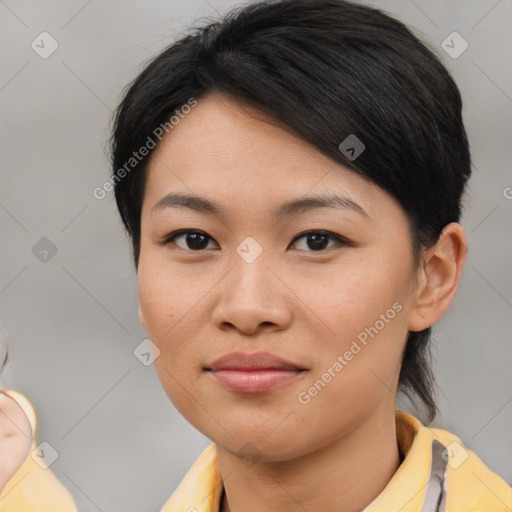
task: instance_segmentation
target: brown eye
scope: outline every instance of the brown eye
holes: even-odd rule
[[[201,251],[207,248],[209,240],[213,240],[210,236],[203,232],[194,230],[180,230],[168,236],[163,244],[167,245],[174,242],[179,247],[185,250],[194,251]],[[183,240],[177,244],[176,240]]]
[[[306,246],[310,250],[304,249],[298,249],[301,250],[306,250],[309,252],[317,252],[322,251],[331,247],[336,244],[328,246],[329,240],[342,245],[346,245],[349,243],[338,235],[330,232],[324,231],[310,231],[300,235],[293,240],[294,246],[297,240],[304,239],[306,240]]]

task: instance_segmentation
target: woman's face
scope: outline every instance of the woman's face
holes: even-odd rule
[[[401,356],[409,330],[416,277],[407,216],[397,202],[378,186],[322,155],[319,151],[276,125],[262,113],[218,94],[202,99],[164,138],[151,158],[143,203],[138,281],[141,323],[160,352],[154,363],[166,394],[185,418],[208,438],[234,454],[247,444],[264,459],[278,461],[319,450],[373,418],[394,415]],[[235,352],[245,354],[271,354],[293,364],[292,369],[232,369],[234,365],[214,366],[216,359]],[[345,199],[321,207],[306,198],[335,195]],[[167,194],[194,196],[203,200],[175,202]],[[212,212],[205,204],[214,203],[220,211]],[[170,235],[179,230],[183,232],[170,241]],[[284,206],[297,201],[295,208]]]

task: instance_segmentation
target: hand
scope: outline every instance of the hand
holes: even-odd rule
[[[32,430],[30,422],[23,410],[16,400],[5,394],[0,393],[0,493],[8,481],[25,461],[30,452],[32,441]]]

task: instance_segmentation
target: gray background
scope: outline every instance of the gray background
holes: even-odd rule
[[[111,194],[97,201],[91,192],[109,177],[104,147],[111,115],[123,87],[139,72],[144,61],[175,39],[198,17],[222,14],[236,2],[214,0],[166,1],[28,1],[0,0],[1,39],[0,102],[1,106],[0,271],[0,322],[11,335],[11,363],[6,372],[7,387],[24,392],[35,405],[39,420],[39,441],[47,440],[60,453],[52,468],[73,495],[80,510],[159,510],[197,456],[210,443],[177,413],[162,389],[152,366],[145,367],[133,355],[134,348],[147,336],[138,323],[136,277]],[[512,79],[510,62],[512,7],[511,0],[427,1],[370,1],[415,28],[417,34],[436,48],[461,89],[474,166],[463,221],[470,247],[459,293],[449,312],[436,327],[434,337],[441,417],[433,424],[456,433],[492,469],[512,484],[512,279],[510,265],[512,258],[512,200],[511,149]],[[469,47],[457,60],[447,56],[440,43],[455,30],[469,42]],[[45,30],[60,44],[50,58],[42,59],[31,47],[31,42]],[[57,253],[45,263],[36,258],[31,249],[44,236],[57,247]]]

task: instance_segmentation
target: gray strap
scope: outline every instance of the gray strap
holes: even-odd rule
[[[443,459],[442,454],[446,448],[443,444],[436,440],[434,440],[432,444],[432,458],[431,469],[424,500],[423,506],[420,512],[445,512],[446,508],[446,501],[445,482],[447,462]]]

